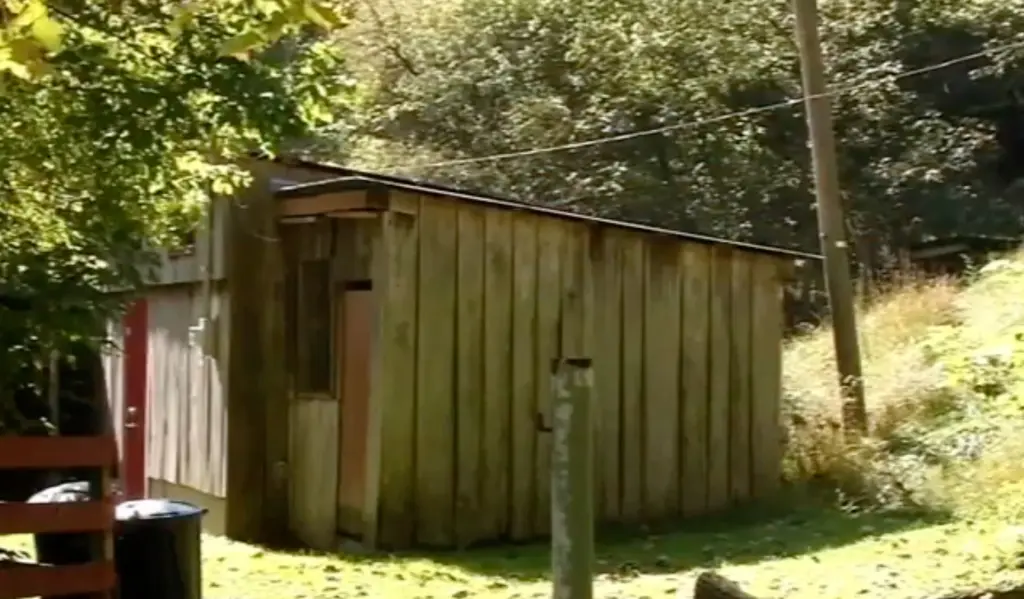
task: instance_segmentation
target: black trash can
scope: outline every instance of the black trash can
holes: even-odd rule
[[[163,499],[145,499],[123,502],[116,507],[115,550],[119,599],[201,599],[202,592],[201,569],[201,522],[206,510],[188,503]]]
[[[92,560],[91,547],[91,535],[87,533],[47,533],[33,535],[37,561],[57,565],[66,565],[86,563]],[[49,487],[36,493],[29,498],[28,503],[51,503],[90,502],[90,483],[83,481],[72,481]],[[92,595],[71,595],[60,599],[85,599]]]

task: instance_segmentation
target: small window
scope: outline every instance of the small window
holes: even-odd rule
[[[332,389],[332,347],[330,281],[330,260],[312,260],[301,263],[298,275],[298,309],[296,326],[297,348],[296,382],[298,393],[330,393]]]

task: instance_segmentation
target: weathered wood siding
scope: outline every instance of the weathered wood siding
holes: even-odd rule
[[[204,297],[201,285],[179,285],[151,289],[147,295],[149,306],[149,327],[147,375],[147,476],[219,497],[225,497],[227,459],[226,448],[227,426],[223,369],[227,363],[228,305],[224,291],[215,287],[211,292],[210,355],[205,355],[200,347],[190,345],[189,328],[198,322],[204,311]]]
[[[296,399],[290,403],[289,468],[289,522],[292,533],[308,547],[324,550],[332,549],[338,535],[336,513],[337,493],[338,431],[339,417],[337,400],[331,397]]]
[[[536,430],[535,414],[548,418],[550,361],[558,355],[593,357],[596,374],[595,449],[597,511],[603,522],[653,521],[703,514],[773,492],[779,478],[780,428],[778,420],[782,327],[781,278],[783,258],[586,223],[476,205],[470,202],[392,191],[387,240],[386,279],[380,341],[384,374],[379,380],[380,426],[378,541],[383,547],[457,546],[485,540],[534,538],[549,533],[549,434]]]
[[[107,396],[110,403],[111,415],[120,456],[124,456],[124,429],[123,424],[125,405],[125,361],[123,352],[124,334],[124,327],[121,319],[108,320],[106,333],[109,344],[103,351],[101,356],[104,372]]]

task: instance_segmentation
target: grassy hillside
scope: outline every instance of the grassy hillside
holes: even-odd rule
[[[822,330],[792,341],[787,349],[785,363],[786,412],[791,437],[786,472],[791,479],[814,479],[836,487],[840,501],[851,507],[909,507],[947,513],[962,518],[997,518],[1010,522],[1019,522],[1024,505],[1024,436],[1024,289],[1024,254],[990,263],[964,283],[947,280],[909,284],[868,307],[860,320],[871,434],[862,447],[851,449],[840,444],[834,422],[839,410],[830,331]]]

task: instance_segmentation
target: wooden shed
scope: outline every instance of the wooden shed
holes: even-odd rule
[[[629,524],[697,516],[769,495],[779,486],[782,284],[796,262],[817,257],[550,210],[449,189],[313,163],[252,160],[253,184],[236,198],[219,199],[191,247],[166,252],[135,307],[110,333],[120,350],[105,357],[129,494],[179,498],[207,507],[206,529],[235,538],[274,542],[292,537],[319,549],[335,549],[340,539],[354,539],[371,548],[442,547],[543,537],[549,529],[549,434],[537,429],[537,417],[548,418],[550,361],[557,356],[592,357],[595,371],[596,505],[601,522]]]
[[[795,263],[814,256],[572,214],[364,172],[292,187],[277,192],[273,208],[279,245],[245,233],[235,240],[235,272],[261,274],[232,282],[232,369],[246,371],[249,406],[265,400],[266,429],[246,435],[246,446],[262,446],[270,466],[261,517],[267,522],[278,516],[306,544],[326,548],[347,536],[374,548],[455,547],[478,542],[538,538],[549,532],[549,436],[535,425],[549,407],[549,365],[556,356],[591,356],[595,371],[596,506],[602,523],[641,523],[701,515],[772,494],[779,484],[781,449],[780,421],[782,285]]]

